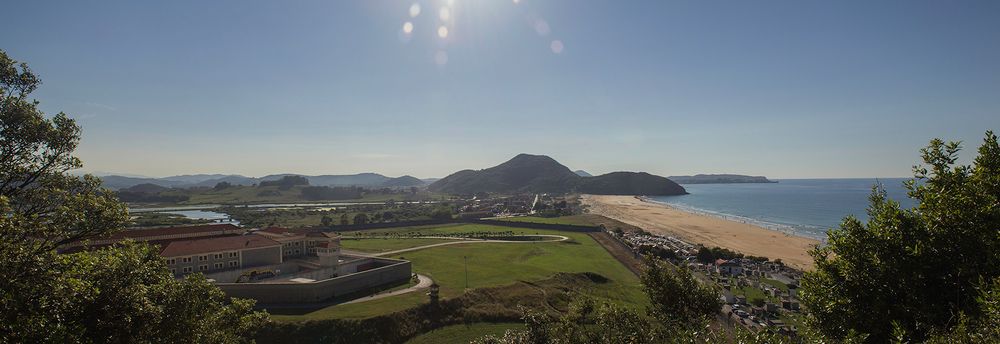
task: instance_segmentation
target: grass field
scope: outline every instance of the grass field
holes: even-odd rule
[[[370,232],[392,232],[399,233],[418,232],[424,235],[484,231],[513,231],[517,234],[545,234],[562,235],[572,238],[566,242],[532,243],[476,243],[452,245],[404,253],[393,257],[412,261],[414,272],[430,276],[440,285],[441,297],[448,298],[461,295],[466,287],[465,263],[468,262],[468,288],[476,288],[505,285],[520,281],[535,281],[548,278],[558,272],[595,272],[611,280],[596,290],[591,291],[589,296],[636,308],[644,307],[648,301],[640,288],[638,278],[607,253],[604,249],[585,233],[513,228],[498,226],[463,224],[441,226],[386,229]],[[274,320],[291,321],[336,318],[363,318],[405,309],[426,302],[427,297],[421,293],[412,293],[373,301],[346,305],[337,305],[306,313],[272,310]]]
[[[460,343],[464,344],[468,343],[474,339],[490,334],[500,336],[510,329],[523,329],[525,324],[519,323],[475,323],[467,325],[453,325],[434,330],[416,337],[406,342],[406,344],[441,344]]]
[[[768,279],[764,278],[766,279],[761,279],[761,282],[775,287],[781,290],[782,292],[787,293],[789,288],[788,289],[788,285],[782,282],[776,280],[770,279]]]
[[[498,220],[506,221],[556,224],[579,225],[595,226],[602,225],[609,229],[620,228],[624,230],[637,230],[639,228],[622,222],[597,215],[589,214],[576,215],[556,217],[539,217],[535,216],[519,217],[499,218]]]
[[[535,223],[556,224],[579,225],[593,225],[593,221],[591,220],[589,215],[571,215],[573,216],[550,217],[524,216],[526,217],[514,217],[498,218],[497,220],[517,222],[530,222]]]
[[[439,239],[414,238],[410,239],[347,239],[345,238],[341,240],[341,247],[344,249],[363,252],[376,253],[403,249],[440,243],[456,241],[455,240]]]

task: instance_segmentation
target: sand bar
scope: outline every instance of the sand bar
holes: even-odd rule
[[[653,233],[677,237],[690,243],[722,247],[749,255],[768,257],[773,260],[780,259],[787,264],[801,269],[811,269],[813,264],[807,252],[820,241],[807,238],[795,236],[749,224],[683,211],[661,204],[644,201],[632,196],[582,195],[581,199],[591,213],[608,217],[636,226]]]

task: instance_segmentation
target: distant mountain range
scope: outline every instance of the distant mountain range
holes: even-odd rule
[[[581,177],[592,177],[593,175],[583,170],[577,170],[573,172]]]
[[[510,160],[494,167],[481,170],[462,170],[435,182],[427,187],[430,191],[457,194],[470,194],[482,192],[505,193],[529,192],[536,193],[565,193],[576,192],[596,194],[631,195],[671,195],[686,194],[684,188],[669,179],[645,173],[627,172],[616,172],[594,177],[585,177],[579,175],[550,157],[541,155],[519,154]]]
[[[298,174],[276,174],[257,178],[238,175],[206,174],[198,174],[196,175],[184,175],[159,178],[147,178],[112,175],[101,177],[104,187],[114,190],[124,189],[143,184],[149,184],[169,188],[212,187],[221,182],[227,182],[233,185],[249,185],[258,184],[262,181],[271,181],[280,179],[285,176]],[[404,176],[395,178],[373,173],[362,173],[350,175],[327,175],[311,176],[301,175],[309,180],[310,185],[317,186],[352,186],[375,187],[400,187],[423,186],[427,184],[423,181],[411,176]]]
[[[698,174],[693,176],[674,176],[666,177],[669,179],[680,184],[716,184],[739,183],[777,183],[776,181],[772,181],[763,176],[753,176],[730,174]]]

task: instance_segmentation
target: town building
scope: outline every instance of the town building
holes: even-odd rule
[[[375,257],[342,255],[339,234],[316,228],[289,229],[285,228],[244,229],[231,224],[212,224],[197,226],[171,227],[126,230],[105,237],[91,238],[63,245],[58,249],[63,254],[104,247],[126,240],[145,242],[159,247],[161,257],[172,273],[179,278],[192,273],[201,273],[229,296],[255,299],[262,304],[314,303],[408,281],[412,274],[410,261]]]
[[[277,264],[282,264],[282,247],[280,243],[264,236],[252,234],[172,241],[163,245],[160,254],[172,273],[179,276],[196,272],[206,273],[230,269]]]
[[[715,261],[716,268],[718,273],[722,275],[742,275],[743,271],[742,265],[738,262],[734,260],[727,260],[719,259]]]

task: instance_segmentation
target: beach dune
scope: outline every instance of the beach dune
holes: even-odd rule
[[[816,240],[790,235],[745,223],[737,222],[715,217],[687,212],[661,204],[644,201],[633,196],[582,195],[581,200],[588,208],[590,213],[609,217],[641,228],[652,233],[673,236],[691,243],[726,248],[748,255],[768,257],[773,260],[778,259],[791,266],[802,269],[812,269],[813,263],[807,252],[820,242]]]

